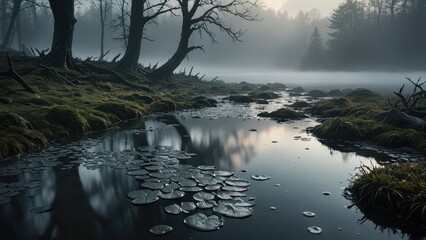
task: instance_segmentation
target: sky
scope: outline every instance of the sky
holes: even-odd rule
[[[343,2],[343,0],[263,0],[265,5],[266,6],[275,10],[283,11],[287,11],[291,16],[295,16],[300,10],[305,11],[309,11],[313,8],[319,9],[323,17],[329,16],[332,11],[332,9],[336,8],[339,4]]]

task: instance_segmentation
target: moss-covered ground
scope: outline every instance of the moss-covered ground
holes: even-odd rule
[[[197,77],[180,74],[174,75],[170,80],[152,81],[146,78],[144,74],[129,72],[115,71],[136,87],[131,87],[118,81],[112,74],[99,74],[92,72],[83,74],[67,69],[55,68],[58,74],[74,84],[70,85],[51,71],[45,69],[37,63],[37,58],[28,58],[16,57],[12,59],[15,66],[15,70],[35,89],[35,94],[24,91],[16,81],[9,77],[1,77],[1,83],[13,91],[0,91],[0,160],[19,153],[47,146],[49,140],[61,138],[67,138],[72,135],[107,129],[122,121],[141,117],[152,113],[203,106],[202,102],[213,103],[205,100],[200,101],[197,96],[214,93],[240,92],[241,86],[237,85],[228,85],[218,81],[202,81]],[[0,70],[7,70],[8,66],[6,56],[0,53]],[[114,69],[115,64],[108,62],[90,62],[107,69]],[[28,122],[22,125],[22,121]]]
[[[311,114],[325,119],[321,124],[313,128],[313,134],[318,137],[323,139],[364,141],[366,140],[379,145],[393,148],[408,147],[426,152],[426,132],[421,129],[410,129],[400,128],[374,121],[374,116],[390,109],[387,96],[383,96],[374,93],[368,90],[356,90],[342,97],[322,100],[315,104],[308,110]],[[426,104],[423,101],[418,104]]]

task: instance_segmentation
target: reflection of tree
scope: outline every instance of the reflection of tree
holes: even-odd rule
[[[55,173],[53,169],[50,168],[40,173],[40,187],[37,189],[38,193],[35,197],[30,197],[23,193],[25,196],[17,199],[18,202],[13,202],[7,205],[2,209],[1,220],[2,223],[0,228],[3,236],[8,236],[8,231],[13,230],[14,237],[9,238],[29,239],[42,236],[46,231],[50,222],[52,222],[52,214],[49,212],[42,214],[35,214],[31,212],[31,209],[42,206],[51,205],[55,197],[56,185]],[[28,180],[31,175],[29,174],[23,174],[23,177],[18,180]],[[5,227],[9,229],[2,229]],[[36,175],[32,175],[33,178]]]
[[[382,210],[371,208],[364,206],[357,206],[364,215],[363,218],[359,220],[359,223],[362,224],[367,221],[373,222],[377,226],[375,227],[379,229],[383,232],[388,231],[391,235],[401,234],[403,238],[406,234],[410,240],[423,240],[426,236],[426,229],[421,227],[417,225],[411,224],[407,222],[402,219]]]
[[[196,130],[190,128],[191,132],[174,116],[171,115],[161,116],[161,120],[169,124],[173,125],[182,140],[181,150],[188,152],[197,154],[196,160],[198,160],[197,164],[215,165],[225,169],[232,170],[236,168],[238,163],[248,163],[250,159],[254,154],[254,147],[255,143],[247,142],[247,139],[243,136],[241,136],[241,129],[236,128],[229,131],[224,131],[220,132],[216,129],[197,129],[198,133],[204,138],[207,138],[207,144],[195,144],[190,134],[196,131]],[[228,144],[230,142],[234,143],[232,145]]]

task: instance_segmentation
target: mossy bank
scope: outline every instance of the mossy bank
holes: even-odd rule
[[[212,94],[235,92],[240,92],[241,85],[229,85],[219,81],[202,81],[200,78],[183,74],[175,74],[170,80],[154,81],[147,79],[143,73],[125,72],[116,72],[127,79],[132,84],[123,84],[110,74],[100,74],[92,72],[84,74],[61,68],[47,70],[39,66],[35,60],[17,57],[12,58],[17,72],[32,86],[36,93],[31,93],[21,90],[23,88],[11,77],[2,77],[2,83],[8,90],[0,93],[0,160],[13,155],[47,146],[49,140],[67,138],[73,135],[111,128],[118,123],[125,120],[139,118],[157,112],[163,112],[189,108],[210,107],[216,104],[215,100],[207,98],[203,95]],[[91,62],[106,69],[114,69],[114,64],[107,62]],[[0,56],[0,66],[8,66],[4,56]],[[245,84],[251,87],[255,89],[255,85]],[[68,85],[64,79],[73,83]]]

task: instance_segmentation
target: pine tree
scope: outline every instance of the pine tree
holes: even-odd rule
[[[317,68],[321,66],[319,65],[322,65],[324,58],[324,53],[325,51],[323,45],[321,36],[319,31],[317,27],[315,27],[311,36],[310,41],[307,47],[305,55],[302,62],[302,67],[308,69]]]

